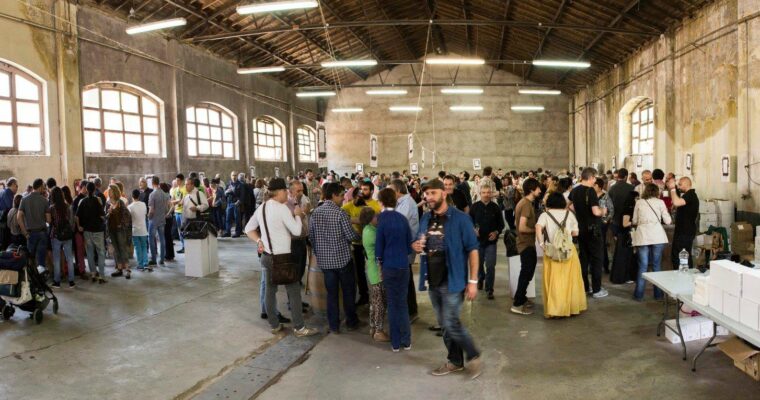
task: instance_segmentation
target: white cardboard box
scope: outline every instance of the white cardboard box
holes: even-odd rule
[[[711,284],[732,295],[738,298],[742,297],[742,274],[747,268],[741,265],[728,260],[714,260],[710,262],[710,276]]]
[[[740,298],[733,295],[727,292],[723,292],[723,315],[734,320],[739,321],[740,317]]]
[[[702,316],[694,317],[693,316],[693,320],[699,324],[700,328],[700,339],[710,338],[713,334],[714,326],[713,321],[707,318]]]
[[[682,333],[685,341],[688,342],[700,339],[701,333],[700,331],[701,327],[700,321],[696,321],[692,318],[680,318],[680,324]],[[678,335],[670,329],[665,328],[665,336],[668,341],[675,344],[680,343],[680,339]],[[666,320],[665,324],[670,327],[677,330],[676,325],[676,319]]]
[[[740,322],[745,325],[755,330],[760,330],[759,322],[760,320],[760,304],[744,298],[740,299]]]
[[[705,200],[700,200],[699,209],[699,213],[702,214],[713,214],[717,212],[716,204],[714,202]]]
[[[743,273],[742,280],[742,297],[752,301],[755,303],[760,304],[760,270],[747,268]]]
[[[730,333],[727,328],[723,327],[719,325],[715,325],[717,326],[717,335],[720,336],[725,336],[730,334]]]
[[[510,291],[512,298],[514,298],[518,283],[521,267],[520,256],[513,256],[508,258],[509,275],[509,279]],[[531,281],[527,289],[527,293],[526,297],[531,298],[536,298],[535,289],[535,274],[534,277]]]
[[[189,277],[204,277],[212,274],[218,272],[218,251],[217,240],[215,236],[209,234],[209,237],[202,239],[185,239],[185,275]]]
[[[723,312],[723,291],[719,288],[711,284],[710,284],[708,289],[709,307],[721,313]]]

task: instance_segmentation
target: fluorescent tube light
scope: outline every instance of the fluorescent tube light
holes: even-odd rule
[[[482,94],[484,89],[480,88],[459,88],[453,87],[455,88],[445,88],[441,89],[441,93],[444,94]]]
[[[304,1],[300,0],[294,1],[282,1],[266,3],[262,3],[242,5],[236,8],[236,12],[241,15],[288,10],[313,8],[318,7],[318,1],[313,0]]]
[[[281,66],[274,66],[270,67],[263,67],[243,68],[239,68],[237,71],[238,74],[252,74],[265,73],[280,72],[285,71],[285,68]]]
[[[562,91],[558,90],[554,90],[532,89],[521,89],[520,88],[519,93],[525,95],[560,95]]]
[[[337,92],[333,91],[314,91],[310,92],[300,92],[296,93],[297,98],[298,97],[326,97],[335,96]]]
[[[373,66],[377,65],[377,61],[370,59],[365,59],[363,60],[350,60],[332,61],[322,62],[321,64],[324,68],[347,67]]]
[[[428,58],[424,61],[429,65],[485,65],[485,59],[473,58],[462,58],[440,57],[436,57],[432,58]]]
[[[403,89],[377,89],[373,90],[367,90],[365,93],[368,95],[405,95],[407,94],[407,90]]]
[[[588,62],[582,61],[571,61],[549,60],[533,60],[532,64],[536,66],[554,67],[573,68],[588,68],[592,65]]]
[[[518,105],[514,106],[511,106],[511,110],[514,111],[524,111],[529,112],[533,111],[535,112],[540,111],[544,111],[544,106],[526,105]]]
[[[350,113],[363,112],[363,108],[334,108],[330,110],[333,112],[340,113]]]
[[[399,112],[417,112],[422,111],[422,107],[416,106],[390,106],[389,109],[390,111]]]
[[[174,18],[170,19],[164,20],[143,24],[137,25],[130,27],[126,29],[126,33],[131,35],[158,30],[176,27],[183,26],[187,24],[187,20],[184,18]]]
[[[478,112],[483,110],[483,107],[479,105],[458,105],[454,106],[451,106],[450,109],[452,111],[461,111],[474,112]]]

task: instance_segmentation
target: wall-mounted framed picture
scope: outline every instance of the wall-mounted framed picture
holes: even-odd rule
[[[417,163],[411,163],[410,166],[410,172],[412,175],[416,175],[419,174],[419,168]]]
[[[478,159],[473,159],[472,161],[473,169],[477,171],[477,170],[481,170],[481,161],[478,157]]]

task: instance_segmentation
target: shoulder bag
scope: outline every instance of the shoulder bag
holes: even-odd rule
[[[275,285],[286,285],[294,283],[300,280],[296,263],[292,259],[291,253],[281,254],[277,255],[273,254],[273,249],[271,245],[272,239],[268,229],[268,225],[266,215],[266,203],[263,204],[262,215],[265,230],[270,246],[269,252],[272,258],[272,265],[269,272],[271,283]]]

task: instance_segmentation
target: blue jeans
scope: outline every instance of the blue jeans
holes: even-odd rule
[[[356,280],[352,261],[349,261],[345,267],[336,269],[323,269],[324,279],[327,292],[327,315],[330,331],[338,332],[340,325],[339,294],[339,290],[342,288],[344,313],[346,317],[346,324],[349,328],[355,326],[360,322],[356,313]]]
[[[497,253],[496,243],[489,243],[483,244],[481,243],[479,247],[479,260],[478,281],[485,281],[485,289],[487,293],[493,293],[494,289],[496,259]]]
[[[31,232],[27,242],[30,256],[36,257],[35,261],[35,265],[40,265],[44,267],[46,263],[46,256],[48,248],[48,235],[46,231],[39,231],[35,232]]]
[[[94,232],[84,231],[84,237],[86,250],[87,260],[91,273],[96,273],[95,260],[95,255],[97,251],[98,268],[97,268],[101,278],[105,278],[105,260],[106,256],[105,251],[104,232]]]
[[[234,203],[227,204],[226,213],[226,224],[225,235],[231,235],[232,227],[234,226],[236,231],[235,232],[238,237],[241,233],[240,222],[240,216],[239,211],[237,207]]]
[[[148,238],[150,249],[150,262],[156,262],[157,256],[157,252],[159,256],[158,261],[159,259],[162,263],[165,259],[166,248],[164,227],[166,222],[161,221],[160,225],[149,220],[148,226],[149,232]],[[158,242],[157,244],[156,237],[158,237]]]
[[[383,269],[383,283],[387,298],[387,313],[389,321],[391,342],[392,348],[397,349],[403,345],[404,347],[411,345],[411,332],[408,309],[407,296],[410,271],[408,267],[401,268],[403,269],[387,268]]]
[[[54,270],[54,282],[61,283],[61,250],[63,247],[63,252],[67,263],[68,273],[68,278],[69,282],[73,282],[75,273],[74,258],[72,248],[72,240],[62,241],[52,238],[52,254]]]
[[[216,226],[218,231],[224,232],[225,228],[225,212],[220,205],[215,207],[211,208],[212,221]]]
[[[442,328],[444,343],[448,351],[448,359],[452,364],[460,367],[464,365],[464,353],[466,353],[468,362],[474,358],[479,357],[480,353],[475,346],[474,341],[460,321],[460,314],[464,296],[464,292],[460,292],[450,293],[446,284],[440,287],[430,287],[428,292],[436,315],[439,326]]]
[[[148,236],[133,236],[132,240],[135,251],[136,256],[137,266],[140,269],[146,268],[148,264]]]
[[[181,232],[182,224],[182,213],[175,213],[174,217],[175,219],[175,224],[177,227],[178,235],[181,242],[182,248],[183,250],[184,248],[184,240]]]
[[[646,284],[642,274],[647,271],[650,260],[651,260],[653,272],[657,272],[661,270],[661,257],[665,244],[657,244],[651,245],[637,247],[638,257],[638,266],[639,266],[635,291],[633,296],[637,299],[643,299]],[[656,285],[654,288],[654,295],[655,299],[661,299],[663,296],[662,292]]]

